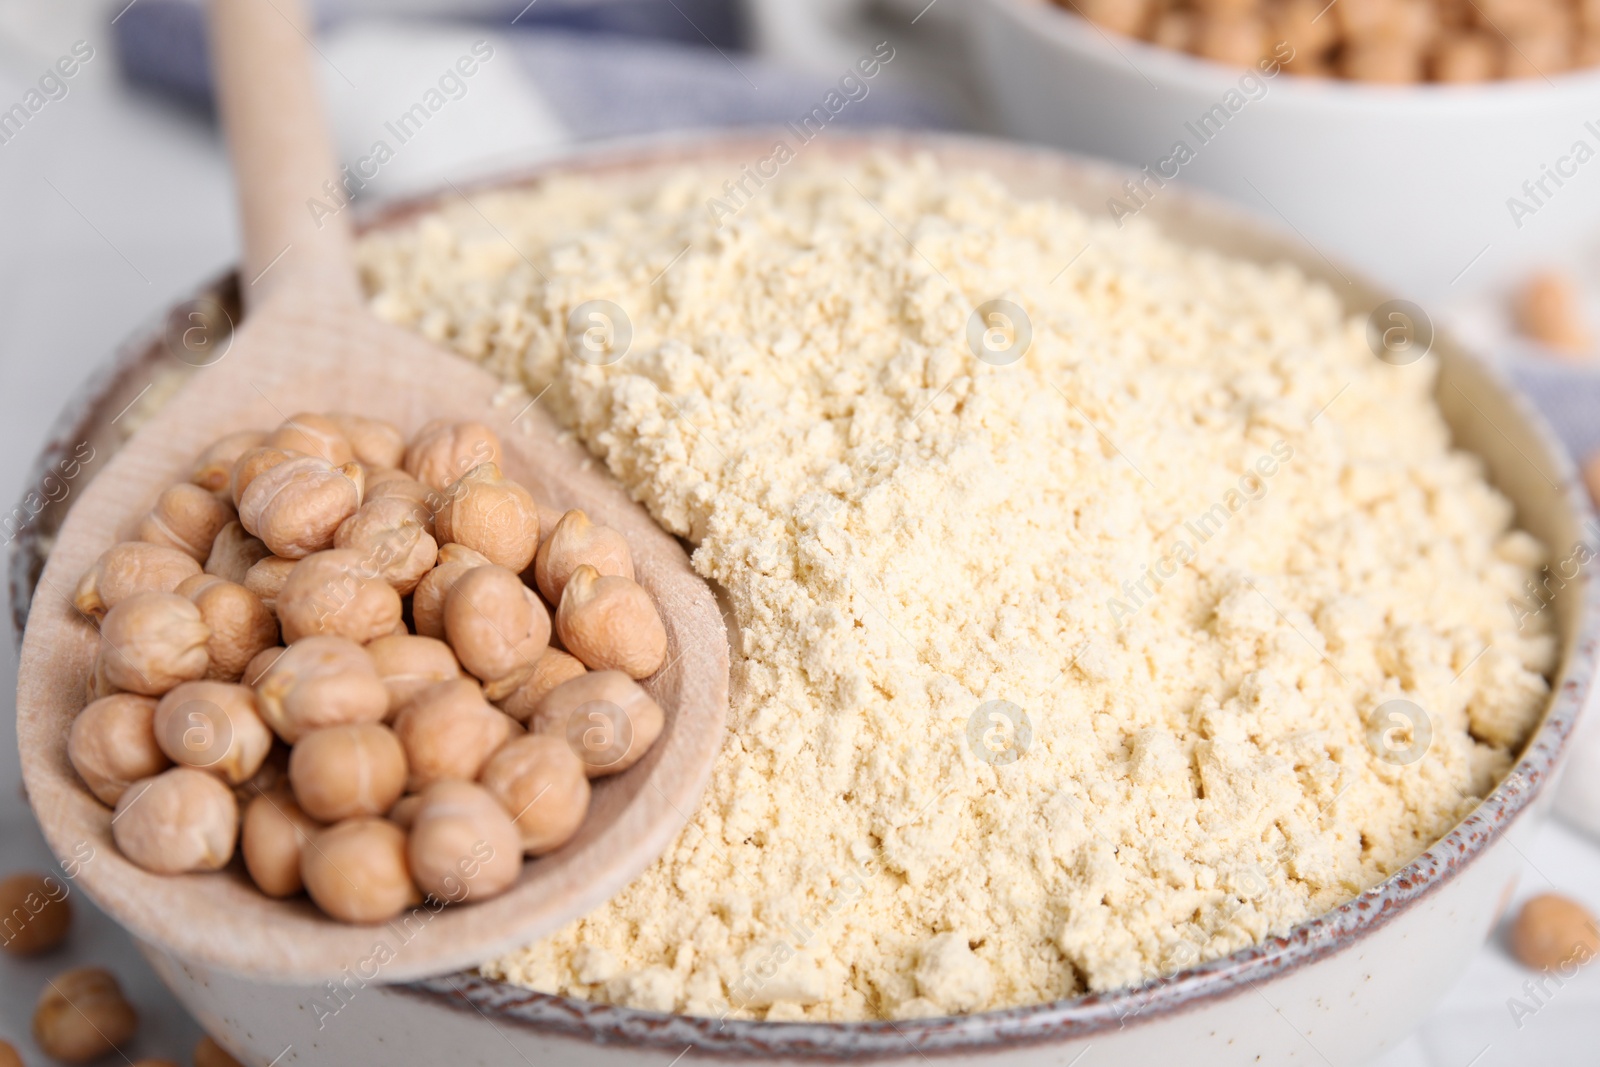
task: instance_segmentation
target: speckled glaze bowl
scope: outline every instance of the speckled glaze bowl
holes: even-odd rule
[[[1566,739],[1591,696],[1600,608],[1588,575],[1564,587],[1555,602],[1562,652],[1546,717],[1507,779],[1453,831],[1384,883],[1281,937],[1137,989],[962,1017],[850,1024],[768,1023],[664,1015],[534,993],[463,972],[401,986],[382,985],[383,975],[350,974],[320,989],[274,986],[148,951],[157,971],[203,1025],[247,1063],[371,1065],[570,1064],[586,1067],[656,1067],[692,1063],[817,1063],[850,1060],[1040,1065],[1094,1064],[1143,1064],[1178,1053],[1186,1067],[1241,1064],[1361,1064],[1406,1036],[1460,973],[1496,923],[1521,868],[1520,845],[1542,817]],[[1531,407],[1490,369],[1440,336],[1437,398],[1460,446],[1481,456],[1494,483],[1516,504],[1520,524],[1562,554],[1592,517],[1575,469]],[[47,492],[47,477],[82,444],[109,451],[118,445],[114,418],[148,385],[184,373],[182,338],[198,312],[220,340],[239,313],[230,277],[206,288],[128,345],[66,413],[36,467],[38,489],[12,557],[13,608],[22,619],[53,529],[72,502],[72,493]],[[1094,209],[1126,178],[1119,170],[1055,153],[987,140],[893,133],[846,136],[832,132],[803,151],[850,156],[870,151],[931,153],[952,164],[990,169],[1023,195],[1049,194]],[[1289,261],[1344,295],[1351,313],[1365,313],[1389,296],[1354,280],[1294,238],[1207,197],[1174,188],[1149,212],[1170,234],[1254,261]],[[743,133],[654,140],[590,149],[494,184],[516,187],[553,173],[640,176],[683,162],[743,163],[767,157],[777,133]],[[368,227],[398,226],[432,203],[422,199],[370,215]]]

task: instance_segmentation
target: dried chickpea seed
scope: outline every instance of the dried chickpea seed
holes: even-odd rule
[[[99,800],[113,807],[133,781],[159,774],[171,764],[156,742],[154,719],[157,702],[154,698],[125,693],[94,699],[74,720],[68,739],[68,757],[79,776]]]
[[[233,469],[239,458],[246,452],[261,445],[267,439],[263,431],[247,430],[229,434],[217,440],[203,451],[192,467],[190,479],[191,483],[209,492],[231,499],[230,487]]]
[[[406,756],[398,738],[388,727],[373,722],[323,728],[306,735],[291,750],[288,776],[297,802],[306,815],[328,824],[356,816],[385,814],[400,797],[407,782]]]
[[[483,770],[480,782],[511,816],[519,832],[523,850],[530,855],[541,855],[562,846],[577,832],[587,813],[590,797],[590,786],[581,762],[563,739],[530,733],[509,741],[495,753]]]
[[[432,489],[399,469],[377,469],[368,473],[364,502],[388,499],[402,500],[413,506],[412,516],[418,520],[430,536],[436,536],[434,515],[444,501],[442,493]]]
[[[555,627],[563,645],[573,655],[593,670],[620,670],[634,678],[644,678],[658,670],[667,660],[667,635],[659,614],[647,591],[629,578],[600,574],[589,565],[580,565],[569,578],[556,613]]]
[[[533,671],[519,687],[499,703],[502,710],[519,722],[526,724],[538,703],[551,691],[563,683],[586,673],[587,669],[578,659],[566,652],[552,647],[546,649],[534,665]]]
[[[273,734],[259,714],[255,691],[246,686],[214,681],[198,681],[181,684],[161,698],[154,715],[154,732],[162,751],[176,764],[214,773],[233,786],[254,777],[272,748]]]
[[[403,828],[409,833],[417,811],[420,807],[422,800],[422,794],[413,793],[404,796],[392,807],[386,817],[390,821]]]
[[[67,885],[54,876],[21,871],[0,881],[0,916],[4,916],[4,940],[0,940],[0,947],[13,956],[31,956],[44,953],[60,945],[69,933],[72,914]]]
[[[591,778],[622,772],[640,760],[659,737],[665,723],[662,709],[637,682],[618,670],[590,672],[554,687],[534,708],[526,726],[532,733],[564,738],[584,765],[586,775]]]
[[[406,833],[397,826],[380,818],[364,817],[343,822],[319,832],[302,853],[301,875],[307,892],[321,909],[338,920],[353,923],[379,923],[395,916],[406,907],[421,901],[410,875],[406,853]]]
[[[578,566],[587,564],[603,575],[615,575],[634,580],[635,574],[630,551],[621,534],[609,527],[593,524],[583,510],[571,510],[564,514],[549,537],[542,542],[538,550],[535,566],[535,580],[540,591],[551,604],[558,604],[567,581]]]
[[[442,505],[435,514],[436,533],[441,542],[461,544],[478,552],[495,564],[519,574],[533,562],[539,541],[538,509],[526,489],[504,478],[497,464],[485,463],[473,469],[449,487]]]
[[[161,493],[151,510],[140,523],[137,532],[138,540],[176,548],[203,565],[209,556],[218,533],[236,518],[234,510],[229,504],[201,487],[186,482],[168,488]]]
[[[1518,295],[1515,311],[1519,329],[1527,336],[1552,349],[1565,354],[1581,354],[1592,349],[1594,341],[1583,314],[1582,299],[1577,288],[1570,277],[1558,271],[1543,271],[1529,278]]]
[[[282,646],[266,648],[253,657],[245,669],[240,679],[241,683],[254,687],[265,673],[285,650]]]
[[[332,417],[311,413],[299,413],[288,419],[270,434],[265,443],[270,447],[320,458],[332,466],[347,464],[356,458],[352,444]]]
[[[1545,893],[1532,898],[1524,904],[1512,926],[1510,940],[1513,953],[1520,962],[1531,969],[1544,970],[1582,966],[1600,953],[1600,930],[1593,915],[1578,902],[1554,893]]]
[[[10,1042],[0,1040],[0,1067],[25,1067],[20,1055]]]
[[[479,685],[470,679],[459,679],[430,686],[400,710],[394,721],[394,730],[404,747],[409,771],[407,791],[418,792],[437,781],[449,779],[470,781],[476,779],[486,760],[502,745],[517,727],[513,720],[485,701]]]
[[[445,602],[444,623],[446,638],[464,668],[483,682],[486,696],[492,701],[509,695],[530,675],[549,642],[551,627],[548,611],[514,571],[493,565],[470,570],[454,583]]]
[[[389,693],[389,707],[391,714],[396,712],[421,691],[433,685],[461,677],[461,671],[455,654],[443,640],[408,634],[397,634],[378,638],[364,647]]]
[[[281,739],[292,745],[309,732],[331,726],[363,722],[380,722],[387,716],[389,696],[371,658],[354,642],[338,636],[313,636],[290,645],[268,667],[255,685],[262,717]]]
[[[113,837],[119,849],[130,861],[153,873],[169,874],[216,870],[226,865],[233,853],[239,820],[237,802],[233,793],[217,776],[187,767],[174,767],[156,776],[132,784],[118,802],[111,825]]]
[[[288,793],[281,791],[263,791],[248,802],[241,827],[240,847],[247,870],[256,886],[269,897],[280,899],[298,894],[303,888],[300,871],[301,854],[307,842],[322,828],[299,807]]]
[[[236,508],[240,505],[243,495],[251,483],[261,474],[302,454],[264,445],[243,452],[236,462],[230,478],[229,495]]]
[[[387,422],[349,413],[331,413],[326,417],[350,444],[355,459],[368,467],[397,468],[403,460],[405,449],[405,440],[398,428]]]
[[[138,592],[173,592],[182,581],[201,572],[193,557],[168,546],[135,541],[120,543],[105,551],[82,577],[75,590],[74,605],[77,610],[97,622],[119,603]]]
[[[513,885],[521,871],[522,847],[520,833],[495,796],[477,784],[460,781],[441,781],[426,789],[413,815],[408,838],[408,857],[413,878],[420,889],[438,899],[454,902],[491,899]]]
[[[473,421],[454,423],[443,420],[435,420],[423,426],[408,446],[403,465],[406,473],[436,491],[443,491],[474,468],[487,463],[499,464],[503,458],[498,436],[484,424]]]
[[[243,493],[239,505],[239,519],[245,530],[262,540],[275,555],[298,560],[332,547],[338,526],[357,511],[362,499],[364,476],[359,465],[351,461],[336,467],[315,456],[297,456],[270,468],[253,479]]]
[[[356,551],[367,565],[402,596],[410,595],[418,583],[436,564],[439,546],[424,523],[418,506],[398,497],[386,497],[367,501],[351,516],[341,524],[335,534],[334,547]]]
[[[475,551],[457,544],[445,544],[440,547],[438,563],[419,583],[412,596],[412,612],[415,631],[418,635],[442,639],[445,635],[443,617],[445,601],[455,582],[473,568],[490,565],[490,561]]]
[[[246,532],[236,518],[219,531],[204,565],[204,573],[242,584],[251,567],[272,554],[262,541]]]
[[[32,1023],[33,1036],[40,1048],[51,1058],[67,1063],[85,1063],[109,1054],[134,1036],[138,1026],[137,1013],[125,998],[115,977],[103,967],[85,967],[67,971],[47,980],[36,1006]]]
[[[242,584],[260,599],[265,606],[276,615],[278,598],[292,571],[300,561],[269,555],[248,568]]]
[[[207,646],[210,663],[206,675],[207,680],[238,681],[250,661],[262,651],[278,645],[279,627],[276,619],[259,598],[242,585],[208,574],[201,574],[185,580],[177,589],[177,594],[189,598],[200,611],[202,619],[212,630]]]
[[[117,689],[157,697],[182,682],[203,678],[209,666],[208,642],[212,633],[195,605],[187,599],[172,593],[144,592],[128,597],[108,612],[101,624],[101,641],[96,668]]]
[[[394,632],[402,619],[403,607],[399,593],[367,566],[359,553],[348,549],[330,549],[305,558],[292,570],[278,597],[276,606],[284,640],[291,644],[305,637],[319,635],[340,635],[361,644]]]

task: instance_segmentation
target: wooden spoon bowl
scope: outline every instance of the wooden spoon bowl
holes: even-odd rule
[[[48,842],[81,888],[134,935],[178,956],[260,980],[312,984],[354,973],[366,981],[397,981],[461,969],[530,942],[605,902],[665,851],[695,808],[721,745],[728,692],[728,637],[710,587],[694,573],[684,552],[578,445],[564,440],[537,403],[504,402],[502,381],[367,313],[358,302],[344,227],[308,230],[299,200],[321,185],[306,176],[331,172],[297,28],[277,12],[298,15],[286,1],[219,0],[214,13],[225,117],[233,134],[246,215],[245,278],[281,271],[278,282],[246,294],[252,311],[225,351],[197,373],[145,424],[82,493],[63,524],[30,609],[19,666],[18,731],[25,785]],[[112,814],[80,781],[65,756],[68,731],[81,708],[98,643],[97,630],[70,603],[79,576],[104,550],[124,537],[165,486],[186,480],[193,458],[210,442],[234,429],[272,428],[297,412],[337,410],[390,420],[409,435],[431,418],[478,419],[501,435],[505,471],[549,507],[582,509],[627,537],[640,581],[659,606],[668,633],[668,664],[644,684],[668,715],[665,729],[646,757],[623,774],[596,781],[588,817],[573,840],[556,852],[525,863],[518,883],[497,899],[439,908],[420,906],[380,927],[350,926],[328,918],[306,899],[272,901],[254,888],[238,860],[218,873],[165,876],[148,873],[124,858],[111,839]]]

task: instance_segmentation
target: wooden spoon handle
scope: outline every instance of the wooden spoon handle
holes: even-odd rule
[[[289,286],[324,299],[357,302],[359,292],[347,217],[342,211],[330,214],[342,201],[341,179],[309,56],[311,28],[303,0],[210,0],[210,33],[218,106],[229,144],[239,198],[244,246],[241,286],[247,307],[258,307],[269,294]],[[331,198],[325,184],[331,180],[341,199]]]

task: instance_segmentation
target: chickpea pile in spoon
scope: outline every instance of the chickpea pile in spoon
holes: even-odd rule
[[[591,778],[623,771],[641,759],[664,728],[663,711],[637,682],[664,666],[666,631],[621,535],[576,511],[550,512],[501,472],[499,439],[479,422],[429,422],[409,442],[390,424],[349,414],[300,414],[270,432],[242,431],[218,440],[196,460],[189,481],[164,490],[125,541],[109,548],[83,576],[73,597],[78,610],[99,628],[100,642],[85,706],[70,731],[67,756],[88,788],[114,811],[112,837],[128,859],[158,874],[218,870],[238,853],[257,888],[275,899],[306,892],[324,912],[346,922],[380,923],[428,896],[450,902],[491,898],[516,882],[524,858],[556,850],[577,832],[588,810]]]

